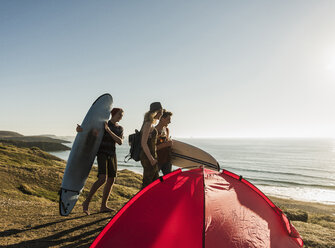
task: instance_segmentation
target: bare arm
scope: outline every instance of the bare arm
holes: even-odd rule
[[[117,144],[122,145],[123,141],[123,139],[118,136],[113,132],[112,132],[108,126],[107,122],[105,122],[105,130],[111,135],[113,139]]]
[[[167,128],[166,127],[167,139],[165,142],[158,145],[157,146],[157,150],[158,150],[168,147],[172,146],[172,142],[173,144],[172,140],[169,139],[169,129]]]
[[[151,126],[149,122],[148,122],[143,125],[142,132],[141,144],[143,151],[151,163],[153,165],[157,163],[156,159],[154,159],[150,152],[149,148],[147,144],[148,138],[149,138],[149,134]]]
[[[170,129],[166,128],[167,135],[167,139],[170,140],[170,135],[169,130]]]

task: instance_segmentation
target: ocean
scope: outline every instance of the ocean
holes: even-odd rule
[[[310,202],[316,202],[335,205],[335,139],[307,139],[302,139],[178,139],[184,142],[194,145],[206,151],[216,158],[219,163],[221,168],[242,176],[256,186],[263,192],[268,195]],[[123,162],[125,157],[129,151],[129,147],[126,141],[122,146],[117,146],[118,170],[127,169],[138,173],[142,173],[142,167],[140,163],[131,160],[127,163]],[[67,161],[69,155],[69,151],[63,151],[50,153]]]

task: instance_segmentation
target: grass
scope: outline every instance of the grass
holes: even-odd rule
[[[37,147],[45,151],[63,151],[70,150],[70,148],[68,146],[64,145],[61,143],[54,142],[40,141],[32,141],[20,140],[4,139],[0,139],[0,142],[7,144],[13,145],[19,147],[28,148]]]
[[[18,147],[24,147],[28,148],[37,147],[45,151],[51,151],[70,150],[70,148],[69,147],[64,145],[63,143],[70,143],[69,141],[65,140],[59,139],[55,137],[54,138],[46,136],[41,135],[33,136],[25,136],[21,134],[15,132],[7,131],[0,131],[0,142],[7,144],[14,145]]]
[[[70,216],[66,217],[59,216],[58,201],[59,197],[58,192],[60,186],[66,162],[35,147],[31,148],[21,148],[11,145],[0,143],[0,186],[2,190],[0,192],[0,214],[1,218],[0,233],[0,247],[89,247],[95,238],[116,212],[134,195],[139,191],[142,179],[140,175],[127,170],[120,171],[114,185],[108,205],[116,210],[111,213],[97,213],[100,208],[102,193],[101,189],[95,194],[90,205],[90,210],[93,214],[89,216],[83,214],[81,206],[83,200],[88,193],[87,189],[89,189],[96,179],[97,172],[96,168],[93,168],[87,181],[85,189],[80,197],[78,202]]]
[[[66,162],[35,147],[31,148],[21,148],[11,145],[0,143],[0,192],[0,214],[1,218],[0,233],[0,247],[89,247],[95,238],[116,212],[133,196],[140,190],[142,176],[128,170],[119,171],[108,205],[116,211],[109,213],[98,213],[100,206],[102,194],[101,188],[94,197],[90,205],[90,210],[93,214],[86,216],[82,213],[81,203],[87,194],[88,190],[96,179],[96,168],[92,169],[84,190],[70,216],[60,217],[58,210],[58,194]],[[303,238],[307,248],[335,248],[335,206],[326,205],[315,203],[309,203],[271,197],[272,201],[286,213]]]
[[[8,131],[0,130],[0,138],[5,137],[23,137],[23,135],[16,132]]]
[[[271,197],[270,198],[276,205],[282,209],[299,232],[302,237],[304,241],[304,247],[309,248],[335,248],[335,206],[316,203],[296,201],[294,200]]]

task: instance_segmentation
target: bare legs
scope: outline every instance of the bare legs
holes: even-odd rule
[[[89,193],[86,199],[83,203],[82,205],[83,207],[83,212],[87,214],[88,215],[90,214],[88,210],[89,204],[93,196],[98,189],[106,182],[106,183],[104,189],[103,193],[102,202],[100,210],[102,212],[109,212],[113,210],[107,207],[107,201],[111,191],[113,183],[114,183],[114,177],[108,177],[106,181],[106,175],[102,174],[103,175],[99,175],[97,181],[93,184]]]
[[[107,207],[107,201],[111,192],[112,187],[114,182],[114,177],[108,177],[104,189],[102,199],[101,207],[100,212],[111,212],[112,210],[112,209]]]

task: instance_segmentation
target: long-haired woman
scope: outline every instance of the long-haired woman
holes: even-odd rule
[[[142,136],[141,137],[141,142],[142,150],[140,154],[140,160],[143,167],[143,178],[142,189],[148,185],[159,177],[157,161],[156,145],[157,141],[157,136],[158,132],[155,128],[155,124],[157,120],[159,120],[162,115],[163,110],[160,102],[155,102],[150,105],[150,110],[145,114],[143,124],[141,131]]]

